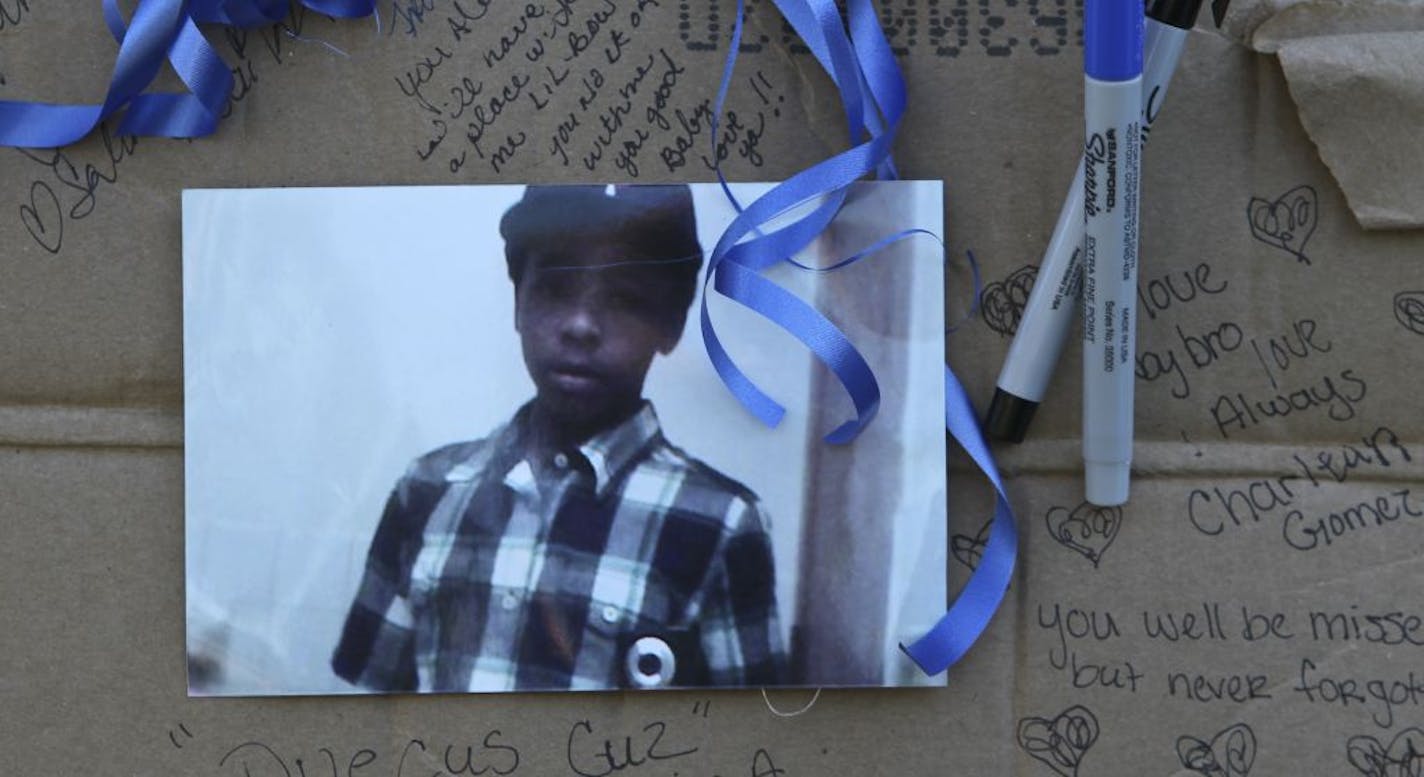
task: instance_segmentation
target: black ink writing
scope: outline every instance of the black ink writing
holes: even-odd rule
[[[1251,346],[1272,387],[1277,388],[1279,374],[1289,369],[1293,363],[1317,353],[1328,353],[1332,348],[1332,343],[1328,340],[1322,343],[1317,341],[1317,322],[1312,319],[1301,319],[1292,323],[1291,330],[1282,335],[1269,337],[1263,345],[1257,338],[1252,338]]]
[[[1061,545],[1085,557],[1097,567],[1118,533],[1122,523],[1122,509],[1118,507],[1099,507],[1084,501],[1071,510],[1061,507],[1051,508],[1044,518],[1051,536]]]
[[[433,79],[440,66],[450,59],[451,53],[436,45],[431,52],[395,79],[401,92],[416,102],[423,108],[432,113],[440,114],[442,111],[429,101],[423,93],[423,87]]]
[[[1355,706],[1369,709],[1371,721],[1382,729],[1393,726],[1397,706],[1419,706],[1424,699],[1424,676],[1418,676],[1411,670],[1401,676],[1386,678],[1366,678],[1333,676],[1309,658],[1302,658],[1297,681],[1292,688],[1293,692],[1301,695],[1311,704],[1333,705],[1345,709]]]
[[[589,720],[580,720],[571,727],[567,739],[567,763],[574,772],[582,777],[602,777],[653,761],[666,761],[681,758],[697,752],[697,747],[676,747],[662,742],[667,733],[667,724],[661,721],[654,721],[642,727],[640,734],[599,738]]]
[[[1395,295],[1393,299],[1393,310],[1396,320],[1407,330],[1416,334],[1424,335],[1424,291],[1403,291]]]
[[[1407,488],[1393,490],[1332,511],[1326,514],[1307,514],[1300,510],[1293,510],[1287,513],[1282,524],[1282,536],[1286,544],[1295,550],[1308,551],[1331,546],[1335,542],[1360,532],[1398,522],[1402,519],[1415,519],[1424,517],[1424,503]]]
[[[1356,406],[1367,394],[1369,384],[1352,369],[1344,369],[1334,376],[1326,376],[1309,385],[1267,396],[1255,395],[1249,396],[1241,392],[1219,395],[1210,408],[1210,416],[1223,439],[1229,438],[1229,430],[1245,430],[1275,418],[1281,418],[1313,410],[1323,411],[1330,420],[1342,422],[1356,418]]]
[[[386,35],[393,35],[398,28],[405,34],[411,37],[418,37],[420,27],[424,24],[426,15],[434,10],[436,5],[435,0],[393,0],[391,4],[393,24]]]
[[[1239,703],[1273,698],[1268,691],[1269,680],[1266,674],[1239,674],[1217,675],[1173,671],[1166,674],[1167,695],[1204,703],[1216,701],[1229,701]]]
[[[1038,265],[1026,265],[1012,272],[1002,280],[992,282],[986,285],[980,295],[980,308],[984,323],[993,331],[1002,336],[1011,336],[1016,333],[1038,273]]]
[[[0,0],[0,31],[18,26],[30,11],[28,0]]]
[[[81,220],[93,215],[98,204],[98,195],[104,185],[114,185],[119,181],[119,163],[132,156],[139,142],[132,135],[116,139],[105,125],[101,125],[99,133],[103,154],[98,164],[86,162],[81,165],[63,151],[19,149],[21,153],[44,168],[59,188],[58,192],[42,179],[33,181],[29,188],[27,200],[18,209],[22,223],[34,240],[49,253],[58,253],[61,248],[66,220]],[[65,202],[59,193],[68,194],[73,198]]]
[[[379,774],[383,768],[390,777],[478,777],[482,775],[501,777],[514,773],[520,765],[520,750],[507,742],[500,729],[486,731],[479,745],[450,744],[443,747],[439,762],[445,770],[432,772],[428,766],[417,770],[417,761],[434,761],[433,750],[423,739],[413,738],[406,741],[395,759],[384,759],[375,749],[357,748],[349,756],[327,747],[317,748],[317,757],[308,762],[300,755],[285,757],[267,744],[256,740],[244,742],[229,750],[218,761],[218,770],[229,769],[226,773],[246,777],[353,777]]]
[[[1144,610],[1142,614],[1144,632],[1148,638],[1165,640],[1169,642],[1188,641],[1224,641],[1228,639],[1222,619],[1219,603],[1209,603],[1205,602],[1200,605],[1200,610],[1191,610],[1183,612],[1156,612]]]
[[[1349,480],[1352,473],[1366,467],[1387,469],[1400,462],[1412,462],[1413,455],[1397,434],[1387,427],[1382,426],[1361,437],[1358,444],[1348,443],[1329,448],[1293,453],[1290,457],[1290,470],[1280,475],[1254,480],[1241,487],[1215,486],[1209,489],[1193,489],[1187,496],[1187,518],[1196,530],[1208,536],[1220,536],[1229,528],[1248,527],[1258,524],[1279,508],[1292,506],[1304,491],[1317,489],[1325,482],[1343,483]],[[1287,532],[1303,532],[1305,526],[1296,525],[1303,517],[1288,520]],[[1305,543],[1304,533],[1294,540]]]
[[[1228,282],[1224,280],[1215,282],[1210,278],[1214,268],[1209,264],[1203,261],[1191,269],[1168,273],[1139,283],[1137,293],[1141,309],[1151,321],[1175,305],[1191,303],[1203,295],[1210,296],[1221,294],[1228,288]]]
[[[1244,331],[1236,323],[1228,321],[1202,331],[1188,332],[1179,325],[1174,326],[1176,343],[1164,349],[1143,348],[1135,360],[1135,374],[1141,381],[1152,382],[1170,375],[1173,379],[1169,392],[1176,399],[1186,399],[1192,394],[1188,370],[1195,372],[1204,370],[1216,363],[1224,356],[1241,348],[1245,341]]]
[[[1315,189],[1307,184],[1292,188],[1274,200],[1252,197],[1247,207],[1248,224],[1253,237],[1261,242],[1284,251],[1296,257],[1301,264],[1310,265],[1310,258],[1304,253],[1306,244],[1315,230],[1318,216],[1318,197]]]
[[[1051,719],[1040,717],[1030,717],[1019,720],[1016,730],[1016,738],[1021,748],[1032,757],[1048,765],[1054,772],[1062,777],[1076,777],[1080,765],[1100,735],[1099,724],[1094,714],[1086,707],[1075,705]]]

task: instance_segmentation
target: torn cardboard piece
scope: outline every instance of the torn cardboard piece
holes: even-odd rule
[[[1227,36],[1259,52],[1277,54],[1302,123],[1344,193],[1354,215],[1365,229],[1403,229],[1424,227],[1424,157],[1416,130],[1424,121],[1424,4],[1413,2],[1343,2],[1339,0],[1262,0],[1240,3],[1230,9],[1221,27]]]

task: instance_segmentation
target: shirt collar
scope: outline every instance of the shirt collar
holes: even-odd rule
[[[596,435],[580,446],[579,450],[591,465],[596,479],[596,492],[599,497],[603,496],[606,489],[634,460],[644,449],[648,443],[660,434],[660,424],[652,405],[645,401],[637,412],[619,425]]]
[[[595,477],[595,494],[601,498],[610,486],[635,460],[651,441],[661,434],[660,422],[651,403],[644,401],[638,411],[620,424],[597,434],[578,447],[578,451],[588,462]],[[521,449],[530,408],[527,404],[516,415],[514,419],[500,436],[503,440],[505,450],[513,452]],[[502,474],[507,478],[511,475],[526,474],[532,482],[532,472],[520,473],[515,472],[521,465],[528,466],[521,455],[506,458],[508,465]]]

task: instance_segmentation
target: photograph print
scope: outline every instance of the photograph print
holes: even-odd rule
[[[567,185],[196,190],[184,192],[185,483],[188,688],[192,695],[460,692],[718,687],[935,685],[898,648],[929,630],[946,607],[942,245],[914,234],[840,270],[818,271],[905,229],[939,229],[942,201],[938,182],[859,183],[832,225],[801,254],[766,275],[834,320],[861,350],[882,384],[880,412],[860,438],[839,446],[822,439],[855,412],[837,379],[802,344],[760,315],[705,287],[707,254],[738,211],[717,185]],[[769,429],[740,406],[709,363],[700,322],[703,308],[737,366],[788,409],[783,422]],[[771,187],[737,183],[731,193],[745,205]]]

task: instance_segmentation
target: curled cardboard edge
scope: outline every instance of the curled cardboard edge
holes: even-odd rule
[[[1418,127],[1424,124],[1424,4],[1415,0],[1239,0],[1231,5],[1221,25],[1222,34],[1254,50],[1278,57],[1303,126],[1340,187],[1357,221],[1366,229],[1424,229],[1424,153],[1418,152]]]

